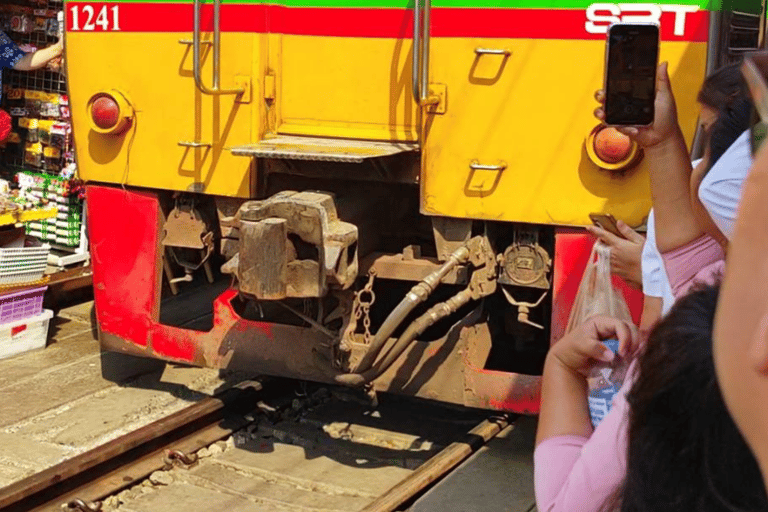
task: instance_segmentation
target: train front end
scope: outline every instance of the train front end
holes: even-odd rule
[[[68,71],[79,168],[88,183],[87,204],[100,339],[105,350],[216,368],[237,369],[415,396],[462,405],[534,414],[538,411],[540,372],[551,341],[562,334],[592,243],[584,230],[591,212],[609,212],[633,226],[642,226],[650,206],[648,175],[641,150],[605,135],[592,115],[595,92],[603,83],[605,29],[613,21],[659,21],[662,35],[661,58],[668,61],[684,134],[692,144],[697,130],[696,93],[708,67],[727,56],[733,33],[748,42],[764,28],[764,13],[728,15],[708,11],[691,1],[625,4],[533,0],[477,1],[333,0],[269,2],[228,1],[138,2],[66,2]],[[623,287],[637,318],[639,294]]]

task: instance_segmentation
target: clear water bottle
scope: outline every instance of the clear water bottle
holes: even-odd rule
[[[596,427],[610,411],[614,397],[621,387],[627,372],[628,363],[618,355],[619,341],[614,339],[602,341],[615,355],[612,363],[597,363],[592,369],[588,377],[588,405],[593,426]]]

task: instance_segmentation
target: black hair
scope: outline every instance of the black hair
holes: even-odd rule
[[[735,99],[732,103],[725,107],[719,112],[717,121],[715,122],[710,130],[708,143],[710,151],[709,164],[706,172],[708,172],[733,143],[746,131],[752,126],[754,108],[750,97],[745,96]]]
[[[715,286],[696,291],[681,299],[651,333],[647,345],[638,362],[638,376],[627,397],[630,406],[626,479],[620,494],[620,512],[677,512],[768,511],[768,502],[757,463],[725,407],[716,378],[712,357],[712,329],[719,288]]]
[[[740,63],[736,62],[722,67],[706,78],[697,96],[697,101],[717,112],[717,120],[705,135],[705,143],[709,149],[710,155],[706,174],[733,143],[742,134],[753,124],[753,106],[751,101],[748,87],[741,71]]]
[[[697,101],[702,104],[707,106],[718,112],[723,110],[732,104],[735,99],[749,96],[748,88],[740,69],[740,63],[733,63],[720,68],[706,78],[697,96]]]

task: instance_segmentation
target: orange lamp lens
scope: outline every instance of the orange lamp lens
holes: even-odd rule
[[[620,162],[629,156],[632,148],[632,143],[629,137],[621,133],[613,127],[607,127],[600,130],[596,135],[594,141],[594,147],[596,155],[605,162],[614,164]]]

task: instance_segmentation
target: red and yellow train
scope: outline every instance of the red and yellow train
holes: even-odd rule
[[[697,131],[696,92],[707,71],[764,42],[766,1],[738,10],[714,10],[695,0],[593,4],[588,0],[212,0],[133,0],[90,2],[65,1],[67,63],[79,170],[88,183],[87,201],[97,316],[103,349],[214,368],[243,368],[266,374],[345,384],[477,407],[527,413],[538,411],[540,370],[549,345],[563,330],[592,243],[583,229],[591,212],[608,212],[636,227],[644,224],[650,205],[648,178],[641,152],[630,145],[595,146],[594,91],[603,84],[605,28],[615,21],[656,21],[662,28],[661,60],[669,61],[684,134],[694,147]],[[638,293],[625,290],[638,316]]]

